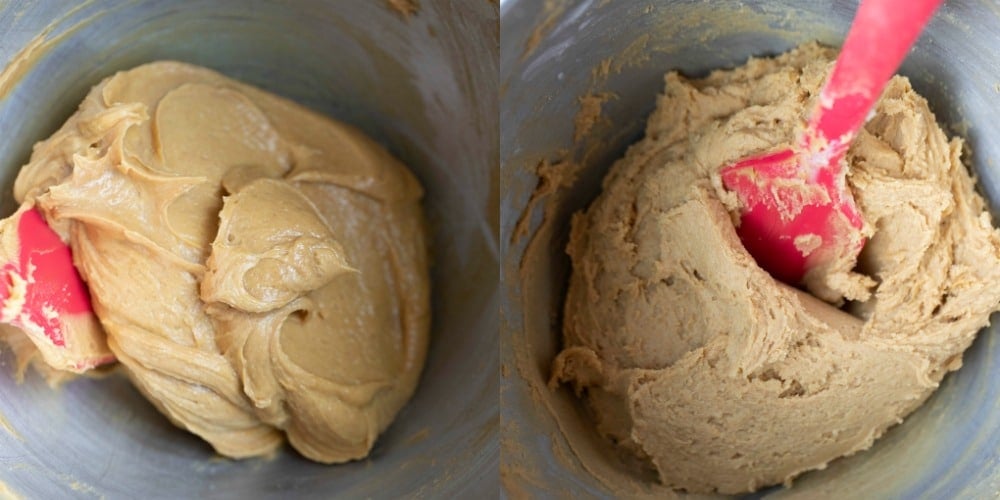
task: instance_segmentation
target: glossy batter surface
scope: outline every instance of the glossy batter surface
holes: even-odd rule
[[[429,282],[420,186],[406,168],[358,130],[321,116],[291,102],[203,68],[176,62],[156,62],[117,74],[96,86],[66,124],[48,140],[39,143],[15,183],[16,200],[37,205],[71,245],[76,263],[87,282],[109,346],[142,393],[176,424],[202,437],[224,456],[245,457],[270,453],[287,438],[298,451],[316,461],[334,463],[364,457],[413,392],[424,361],[429,323]]]

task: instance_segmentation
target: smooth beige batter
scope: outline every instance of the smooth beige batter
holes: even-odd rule
[[[585,396],[600,432],[656,470],[663,484],[692,492],[742,493],[780,482],[865,448],[929,397],[946,372],[960,368],[962,355],[1000,302],[1000,239],[961,159],[962,140],[946,138],[925,102],[902,76],[894,78],[849,153],[849,183],[872,235],[853,273],[824,281],[836,304],[832,305],[776,281],[755,265],[734,234],[735,199],[723,191],[716,172],[721,166],[758,153],[790,146],[811,109],[836,52],[810,44],[774,59],[754,59],[742,67],[693,81],[671,72],[643,140],[631,147],[605,178],[601,195],[587,210],[574,216],[568,249],[573,267],[564,314],[564,349],[553,362],[552,384],[565,383]],[[843,302],[835,298],[860,294],[862,300]]]
[[[110,347],[137,387],[174,423],[204,438],[223,456],[246,457],[271,453],[286,437],[299,452],[313,460],[332,464],[363,457],[414,391],[425,357],[429,320],[428,265],[419,184],[403,165],[357,130],[318,115],[294,103],[196,66],[173,62],[156,62],[117,74],[96,86],[68,122],[48,140],[39,143],[14,184],[17,201],[37,203],[53,226],[70,241],[76,263],[88,284]]]

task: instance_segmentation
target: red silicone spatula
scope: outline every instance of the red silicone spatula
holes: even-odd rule
[[[863,222],[846,183],[845,153],[887,83],[942,0],[863,0],[830,76],[822,90],[816,107],[795,149],[783,150],[745,159],[723,168],[721,174],[723,186],[737,195],[742,208],[738,233],[745,247],[761,266],[776,278],[791,284],[799,283],[808,271],[838,259],[856,257],[866,242],[861,232]]]
[[[0,322],[15,326],[28,336],[48,364],[57,369],[81,372],[98,365],[112,361],[114,357],[107,346],[103,331],[92,310],[88,291],[73,263],[70,250],[47,224],[38,209],[24,205],[12,216],[0,222]]]

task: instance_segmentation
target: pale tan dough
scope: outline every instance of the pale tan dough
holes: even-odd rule
[[[291,102],[203,68],[176,62],[156,62],[114,75],[95,87],[67,123],[49,139],[38,144],[15,184],[16,200],[36,203],[71,244],[76,264],[87,282],[110,347],[139,389],[174,423],[204,438],[223,456],[246,457],[271,453],[286,437],[299,452],[315,461],[335,463],[364,457],[414,391],[425,357],[429,324],[429,280],[420,185],[404,166],[356,129],[321,116]]]
[[[717,170],[738,159],[789,145],[802,127],[836,52],[811,43],[773,59],[753,59],[744,66],[692,81],[671,72],[642,139],[612,168],[595,203],[574,217],[568,249],[573,269],[564,311],[564,349],[553,362],[552,384],[566,383],[584,396],[595,417],[598,431],[653,467],[665,485],[693,492],[740,493],[791,480],[797,475],[866,448],[928,398],[946,372],[960,368],[962,354],[1000,303],[1000,239],[960,157],[963,142],[945,136],[927,105],[902,76],[894,78],[849,153],[849,183],[872,235],[854,271],[822,278],[837,306],[842,296],[862,295],[842,309],[777,282],[756,266],[734,233],[735,200],[721,189]]]

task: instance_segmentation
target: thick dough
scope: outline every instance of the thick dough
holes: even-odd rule
[[[600,432],[656,469],[663,484],[693,492],[739,493],[790,480],[799,474],[865,448],[924,401],[948,371],[960,368],[962,354],[1000,303],[1000,239],[960,157],[962,141],[946,137],[925,102],[902,76],[894,78],[848,154],[849,182],[872,236],[852,273],[824,282],[842,297],[867,281],[860,300],[829,304],[776,281],[756,266],[734,233],[735,200],[721,189],[717,169],[740,158],[789,145],[799,134],[836,52],[810,43],[775,59],[753,59],[744,66],[693,81],[671,72],[643,140],[631,147],[605,178],[601,195],[585,212],[574,215],[568,250],[573,267],[564,314],[564,349],[553,363],[553,383],[568,382],[579,394],[584,392]]]
[[[38,204],[54,227],[70,241],[76,263],[88,284],[110,347],[137,387],[174,423],[206,439],[221,455],[244,457],[268,454],[282,443],[284,434],[303,455],[326,464],[364,457],[415,389],[425,356],[429,323],[429,284],[420,185],[404,166],[359,131],[321,116],[291,102],[203,68],[176,62],[156,62],[117,74],[96,86],[68,122],[48,140],[39,143],[14,184],[17,201]]]

